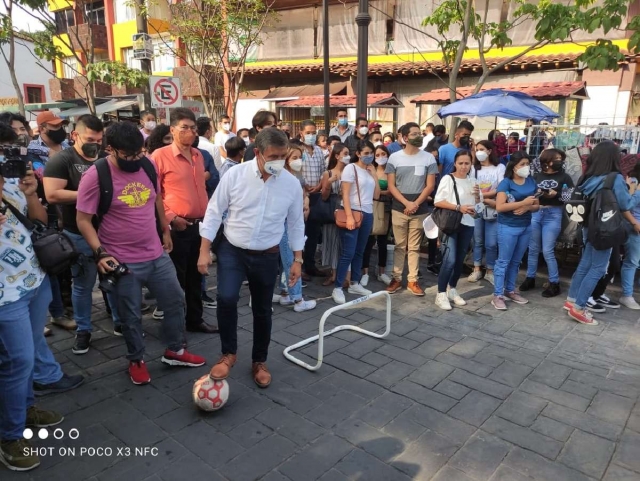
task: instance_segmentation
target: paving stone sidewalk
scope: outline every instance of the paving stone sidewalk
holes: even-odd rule
[[[382,341],[346,331],[326,339],[324,365],[314,374],[287,361],[282,355],[283,348],[316,333],[321,314],[335,304],[329,299],[321,300],[317,309],[302,314],[276,304],[269,364],[274,380],[265,391],[254,386],[250,372],[252,318],[248,304],[248,289],[244,286],[239,311],[239,358],[230,378],[230,403],[217,413],[200,413],[191,402],[191,386],[219,357],[219,336],[188,334],[190,350],[207,357],[208,366],[196,369],[168,368],[161,364],[160,322],[145,316],[147,359],[153,383],[140,387],[132,385],[126,373],[124,340],[111,334],[111,325],[96,294],[94,348],[84,357],[71,354],[72,335],[56,328],[50,343],[67,373],[84,373],[87,383],[70,393],[42,398],[42,405],[65,413],[64,439],[37,441],[38,447],[53,448],[53,455],[42,456],[42,466],[27,474],[12,473],[0,467],[0,480],[128,480],[335,481],[349,480],[522,481],[640,480],[640,313],[624,309],[609,311],[597,328],[580,325],[569,319],[561,308],[563,298],[543,299],[539,289],[526,296],[533,302],[500,313],[489,305],[491,290],[485,280],[475,285],[461,279],[459,289],[469,301],[468,307],[445,313],[434,307],[435,277],[423,278],[428,295],[420,299],[403,290],[393,295],[392,334]],[[384,302],[376,300],[332,315],[326,327],[350,323],[369,329],[384,329]],[[310,299],[331,294],[316,281],[303,291]],[[110,455],[80,455],[80,448],[112,448]],[[316,345],[304,349],[297,354],[311,363]],[[76,456],[60,456],[60,448],[76,447]],[[77,428],[80,438],[70,441],[67,431]],[[208,320],[215,323],[215,310],[206,310]],[[215,286],[215,274],[209,277],[209,286]],[[381,289],[382,285],[373,281],[370,287]]]

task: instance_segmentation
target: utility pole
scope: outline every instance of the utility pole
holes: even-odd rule
[[[371,19],[368,8],[368,0],[359,0],[359,11],[356,17],[356,24],[358,25],[357,80],[357,100],[356,104],[357,110],[357,116],[367,116],[367,91],[368,69],[368,29]]]
[[[328,138],[330,127],[330,68],[329,55],[330,57],[329,48],[329,28],[328,15],[329,9],[328,4],[328,0],[323,0],[323,58],[324,62],[323,67],[324,97],[324,111],[325,133]]]
[[[137,33],[141,33],[148,34],[148,27],[145,3],[145,0],[136,0],[135,4]],[[144,110],[151,111],[151,100],[149,86],[147,81],[143,87]],[[152,74],[151,61],[150,59],[141,59],[140,62],[142,71],[150,76]]]

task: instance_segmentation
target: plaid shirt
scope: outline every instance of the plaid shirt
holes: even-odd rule
[[[325,169],[324,155],[321,148],[317,146],[314,146],[312,155],[310,156],[306,147],[303,153],[302,174],[305,182],[308,187],[316,187],[320,182]]]

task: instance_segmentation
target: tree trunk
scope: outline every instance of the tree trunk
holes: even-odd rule
[[[8,60],[3,50],[2,53],[10,73],[12,83],[15,90],[18,101],[18,106],[20,114],[25,116],[24,97],[15,72],[15,37],[13,27],[12,18],[13,0],[9,0],[4,2],[6,13],[9,19],[10,25],[9,39],[8,43],[9,47],[9,56]]]

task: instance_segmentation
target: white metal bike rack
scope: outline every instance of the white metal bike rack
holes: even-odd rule
[[[283,354],[290,361],[312,371],[318,370],[322,364],[323,358],[323,353],[324,337],[345,330],[351,330],[376,338],[384,338],[391,332],[391,299],[390,294],[386,291],[380,291],[367,296],[362,297],[341,305],[336,306],[327,310],[323,315],[319,324],[319,334],[299,342],[284,349]],[[386,296],[386,330],[381,334],[366,330],[357,326],[349,325],[341,325],[325,332],[324,327],[326,321],[330,315],[337,311],[359,304],[380,296]],[[307,345],[318,340],[318,347],[317,364],[313,366],[293,356],[290,352]]]

